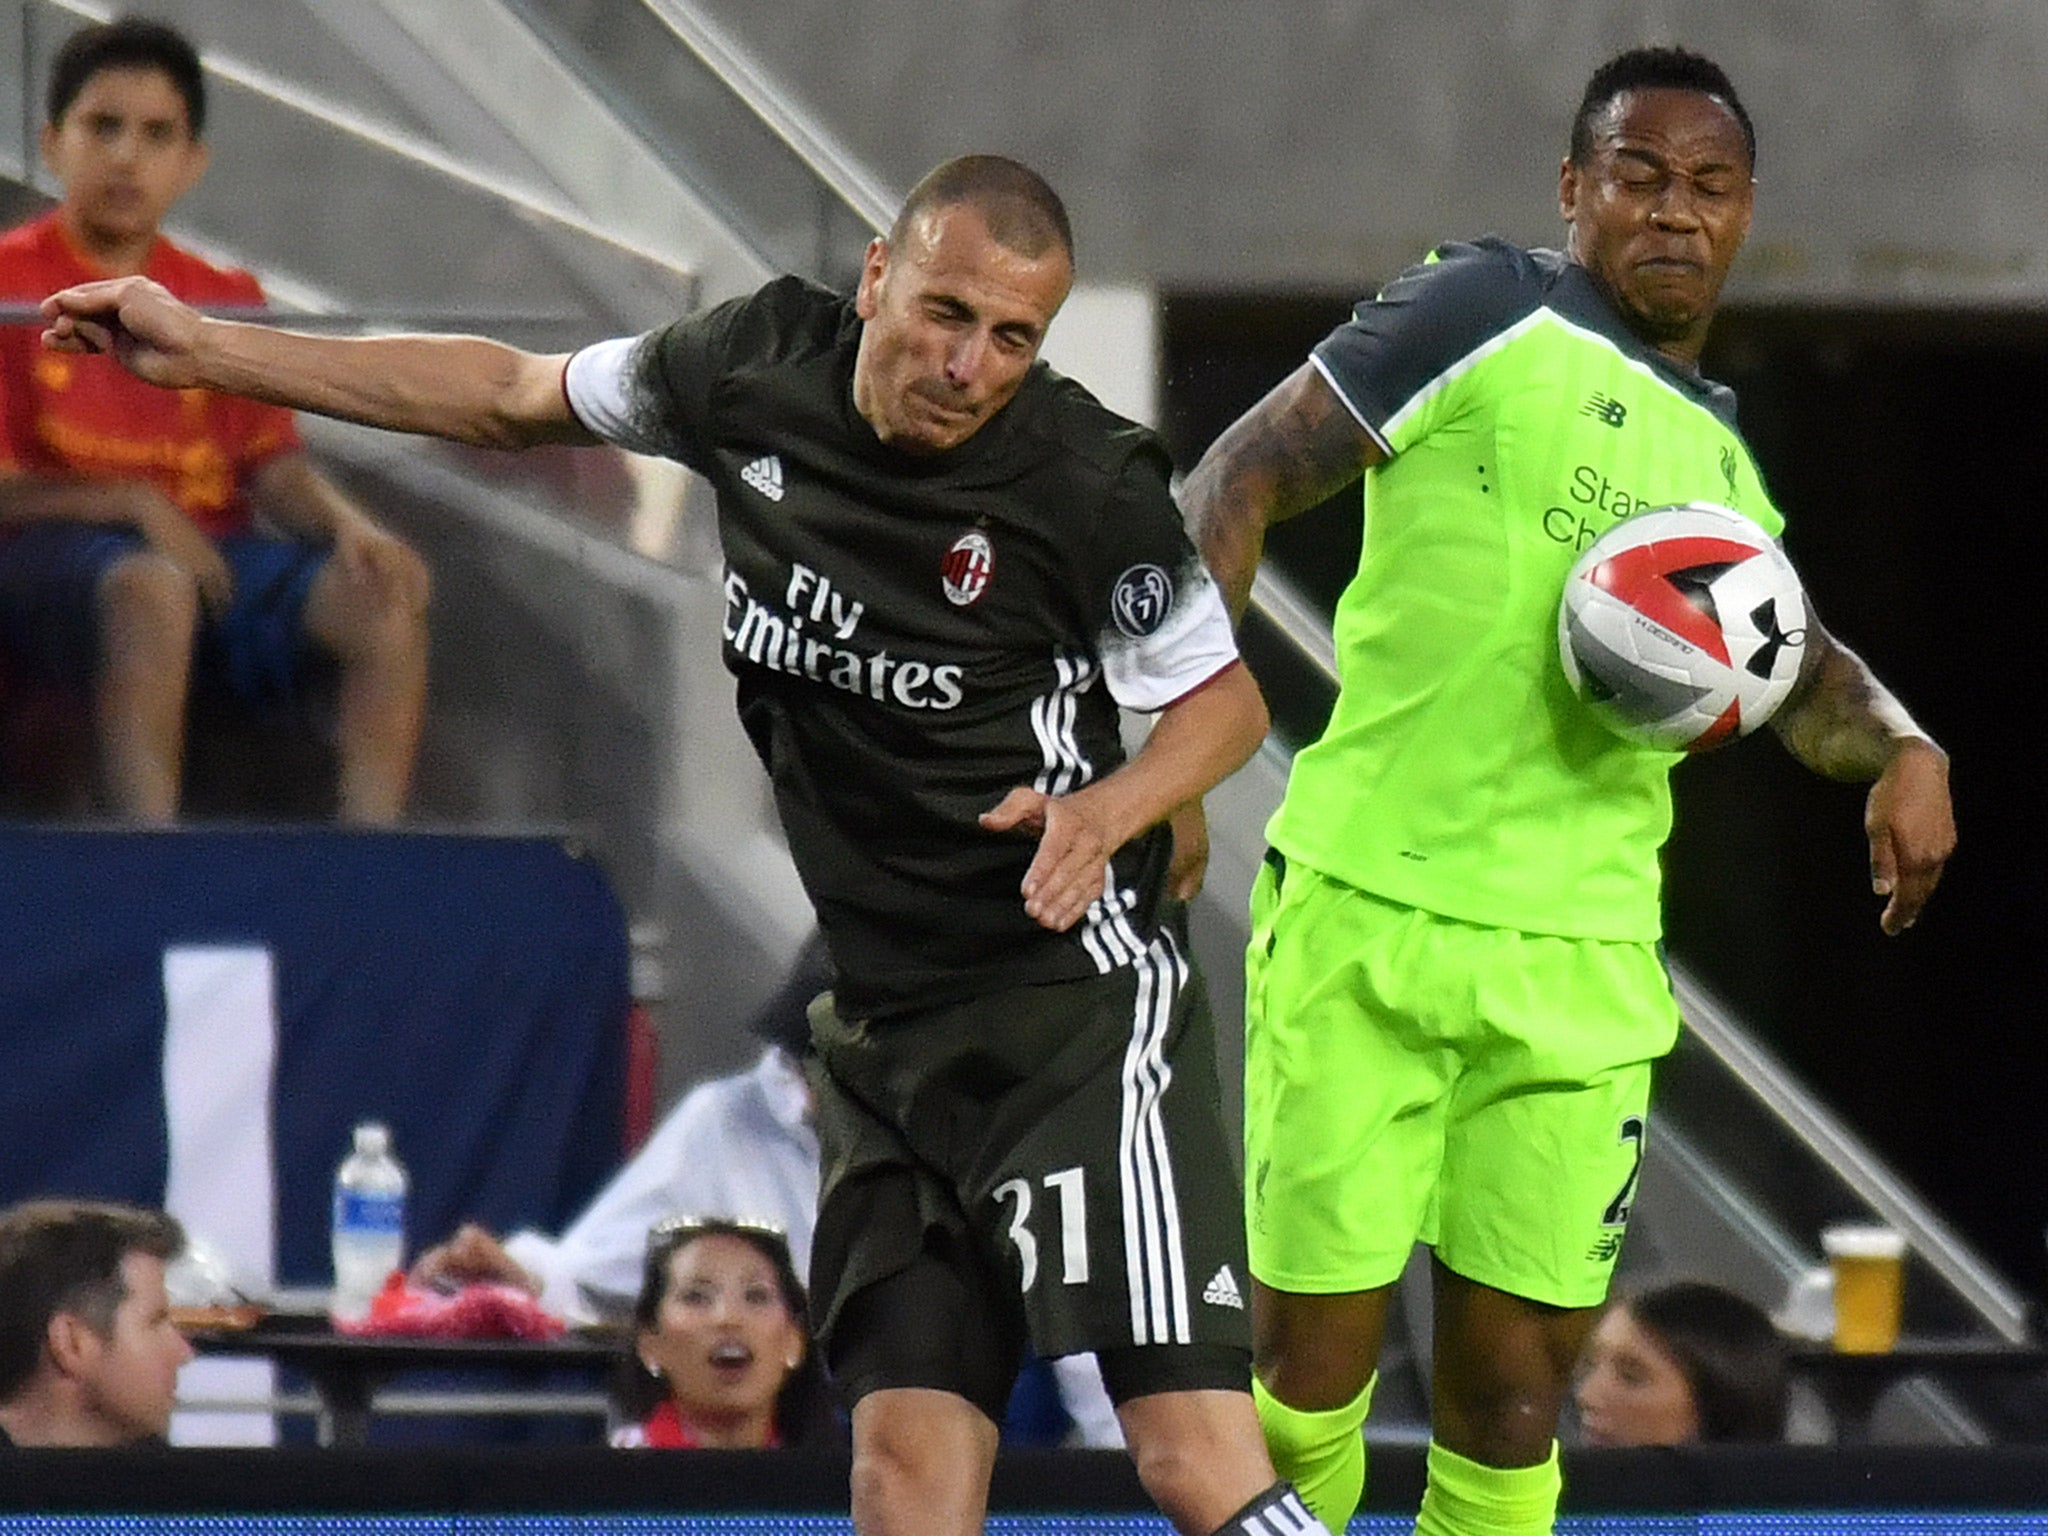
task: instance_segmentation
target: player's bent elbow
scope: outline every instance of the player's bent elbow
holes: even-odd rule
[[[546,357],[503,347],[491,375],[482,381],[481,400],[448,435],[477,446],[516,450],[553,442],[588,442],[593,440],[572,414],[561,383],[566,357]]]
[[[1218,686],[1228,689],[1233,715],[1232,738],[1238,745],[1237,761],[1240,765],[1259,749],[1270,729],[1270,713],[1262,692],[1247,666],[1240,662],[1218,681]]]

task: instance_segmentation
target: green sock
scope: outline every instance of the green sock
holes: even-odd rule
[[[1331,1533],[1342,1533],[1362,1498],[1366,1467],[1365,1445],[1361,1432],[1377,1377],[1376,1372],[1352,1402],[1334,1409],[1312,1411],[1296,1410],[1273,1397],[1255,1375],[1252,1387],[1257,1414],[1278,1474],[1292,1483],[1307,1506]]]
[[[1557,1446],[1553,1440],[1549,1459],[1537,1466],[1507,1469],[1484,1466],[1431,1441],[1427,1453],[1427,1479],[1415,1536],[1547,1536],[1553,1531],[1561,1485]]]

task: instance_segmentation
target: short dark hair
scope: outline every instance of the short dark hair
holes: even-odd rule
[[[1725,70],[1703,55],[1679,46],[1653,46],[1627,50],[1598,67],[1589,80],[1572,124],[1569,147],[1571,163],[1584,167],[1594,151],[1594,122],[1618,96],[1635,89],[1668,88],[1696,91],[1719,100],[1735,118],[1742,131],[1753,171],[1757,150],[1754,126]]]
[[[807,1293],[797,1273],[786,1235],[776,1226],[730,1217],[682,1216],[656,1224],[649,1234],[641,1288],[634,1311],[635,1329],[650,1332],[658,1328],[661,1304],[668,1287],[670,1265],[677,1254],[701,1237],[720,1234],[742,1240],[771,1260],[784,1306],[806,1338],[804,1357],[785,1380],[775,1401],[775,1425],[783,1448],[820,1444],[836,1436],[836,1429],[819,1352],[809,1330]],[[628,1419],[643,1419],[667,1394],[667,1387],[647,1370],[637,1353],[630,1353],[613,1394],[618,1408]]]
[[[1743,1296],[1716,1285],[1686,1280],[1647,1290],[1623,1301],[1629,1314],[1669,1355],[1689,1383],[1702,1441],[1776,1441],[1784,1436],[1788,1398],[1787,1345],[1766,1314]]]
[[[1061,199],[1044,178],[1017,161],[997,155],[975,154],[948,160],[927,173],[908,194],[891,227],[888,238],[892,248],[900,244],[916,220],[929,211],[964,204],[972,205],[981,215],[996,242],[1029,258],[1037,258],[1057,244],[1072,263],[1074,251],[1070,221]]]
[[[205,88],[200,58],[193,44],[177,29],[148,17],[124,16],[108,22],[89,25],[71,34],[60,48],[51,69],[46,98],[46,121],[57,125],[90,80],[103,71],[114,69],[155,69],[164,72],[185,102],[189,131],[195,139],[202,135],[206,116]]]
[[[51,1319],[62,1312],[77,1315],[97,1334],[106,1337],[127,1291],[121,1265],[130,1254],[140,1253],[169,1262],[185,1249],[185,1233],[177,1220],[164,1212],[119,1204],[63,1200],[23,1202],[0,1215],[0,1403],[11,1401],[37,1373]]]

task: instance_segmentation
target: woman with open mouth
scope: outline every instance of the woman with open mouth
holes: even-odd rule
[[[611,1437],[617,1447],[763,1449],[803,1444],[830,1435],[835,1428],[804,1321],[807,1303],[782,1231],[737,1219],[689,1217],[659,1223],[650,1231],[642,1289],[636,1306],[633,1384],[622,1396],[628,1419]]]

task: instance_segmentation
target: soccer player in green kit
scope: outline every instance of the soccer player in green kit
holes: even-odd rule
[[[1267,529],[1364,477],[1365,550],[1334,617],[1342,690],[1326,733],[1297,757],[1254,897],[1247,980],[1247,1201],[1259,1413],[1277,1465],[1331,1530],[1341,1530],[1362,1493],[1364,1421],[1392,1287],[1417,1239],[1433,1246],[1436,1331],[1432,1433],[1420,1536],[1520,1536],[1552,1529],[1559,1490],[1554,1434],[1561,1397],[1618,1255],[1642,1154],[1651,1063],[1672,1045],[1678,1020],[1661,962],[1658,851],[1670,828],[1669,755],[1623,743],[1572,699],[1555,654],[1555,611],[1566,570],[1597,533],[1638,509],[1698,499],[1734,506],[1776,534],[1782,526],[1735,425],[1733,397],[1695,367],[1721,286],[1750,225],[1756,141],[1747,115],[1721,69],[1684,49],[1639,49],[1602,65],[1584,92],[1559,180],[1566,251],[1523,250],[1494,240],[1446,246],[1367,303],[1214,445],[1187,481],[1182,501],[1234,615],[1242,613]],[[1820,774],[1872,784],[1865,821],[1886,932],[1912,924],[1954,845],[1945,756],[1853,655],[1812,624],[1799,686],[1772,724],[1793,754]]]

